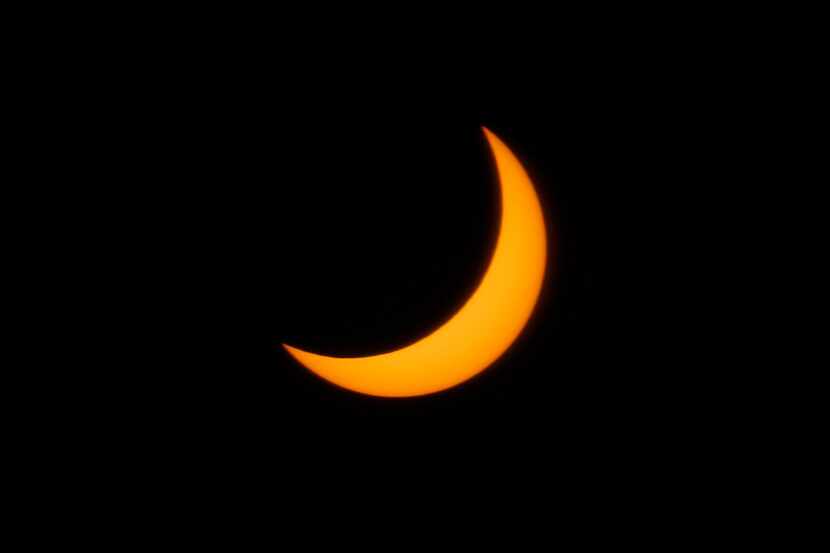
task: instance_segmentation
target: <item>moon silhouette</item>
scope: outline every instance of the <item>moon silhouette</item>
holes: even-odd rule
[[[545,271],[547,250],[544,218],[538,197],[526,172],[509,148],[492,132],[482,127],[496,162],[500,185],[501,207],[500,231],[492,257],[481,283],[459,311],[432,333],[405,347],[386,353],[363,357],[343,358],[320,355],[281,344],[293,357],[312,372],[332,383],[355,392],[382,397],[403,397],[424,395],[448,389],[473,377],[495,362],[512,344],[524,328],[531,315],[541,290]]]

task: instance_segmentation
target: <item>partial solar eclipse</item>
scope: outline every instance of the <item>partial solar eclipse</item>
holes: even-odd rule
[[[526,325],[536,304],[542,287],[547,255],[546,232],[542,209],[534,187],[525,170],[508,147],[494,133],[482,128],[496,162],[501,192],[501,218],[499,235],[489,265],[479,286],[459,311],[432,333],[405,347],[386,353],[364,357],[342,358],[321,355],[281,344],[297,361],[322,378],[346,389],[374,396],[389,397],[407,397],[435,393],[455,386],[475,376],[496,361],[513,343]]]

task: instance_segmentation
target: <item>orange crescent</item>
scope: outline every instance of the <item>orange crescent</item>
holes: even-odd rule
[[[482,371],[498,359],[518,337],[529,319],[540,294],[545,271],[547,251],[545,223],[540,203],[531,181],[521,164],[507,146],[488,129],[482,127],[496,162],[501,192],[501,217],[499,234],[491,260],[481,283],[460,310],[434,332],[407,346],[387,353],[363,357],[343,358],[320,355],[283,344],[284,348],[300,363],[325,380],[350,390],[374,396],[401,397],[424,395],[444,390],[464,382]]]

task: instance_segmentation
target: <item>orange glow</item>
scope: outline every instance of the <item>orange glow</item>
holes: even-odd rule
[[[520,163],[506,145],[488,129],[483,128],[496,162],[500,181],[502,211],[500,232],[491,261],[480,285],[461,309],[433,333],[403,348],[383,354],[353,358],[337,358],[308,352],[283,344],[284,348],[303,365],[324,379],[350,390],[376,396],[393,397],[417,396],[441,391],[463,382],[484,370],[501,356],[517,338],[530,317],[541,290],[546,262],[546,231],[541,207],[532,183]]]

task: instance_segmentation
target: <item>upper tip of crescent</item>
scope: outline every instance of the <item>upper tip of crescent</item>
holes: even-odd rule
[[[488,128],[484,126],[480,126],[481,129],[486,138],[491,144],[501,142],[501,139],[493,132]]]
[[[481,126],[481,129],[487,141],[491,147],[495,148],[501,141],[497,135],[484,126]]]

